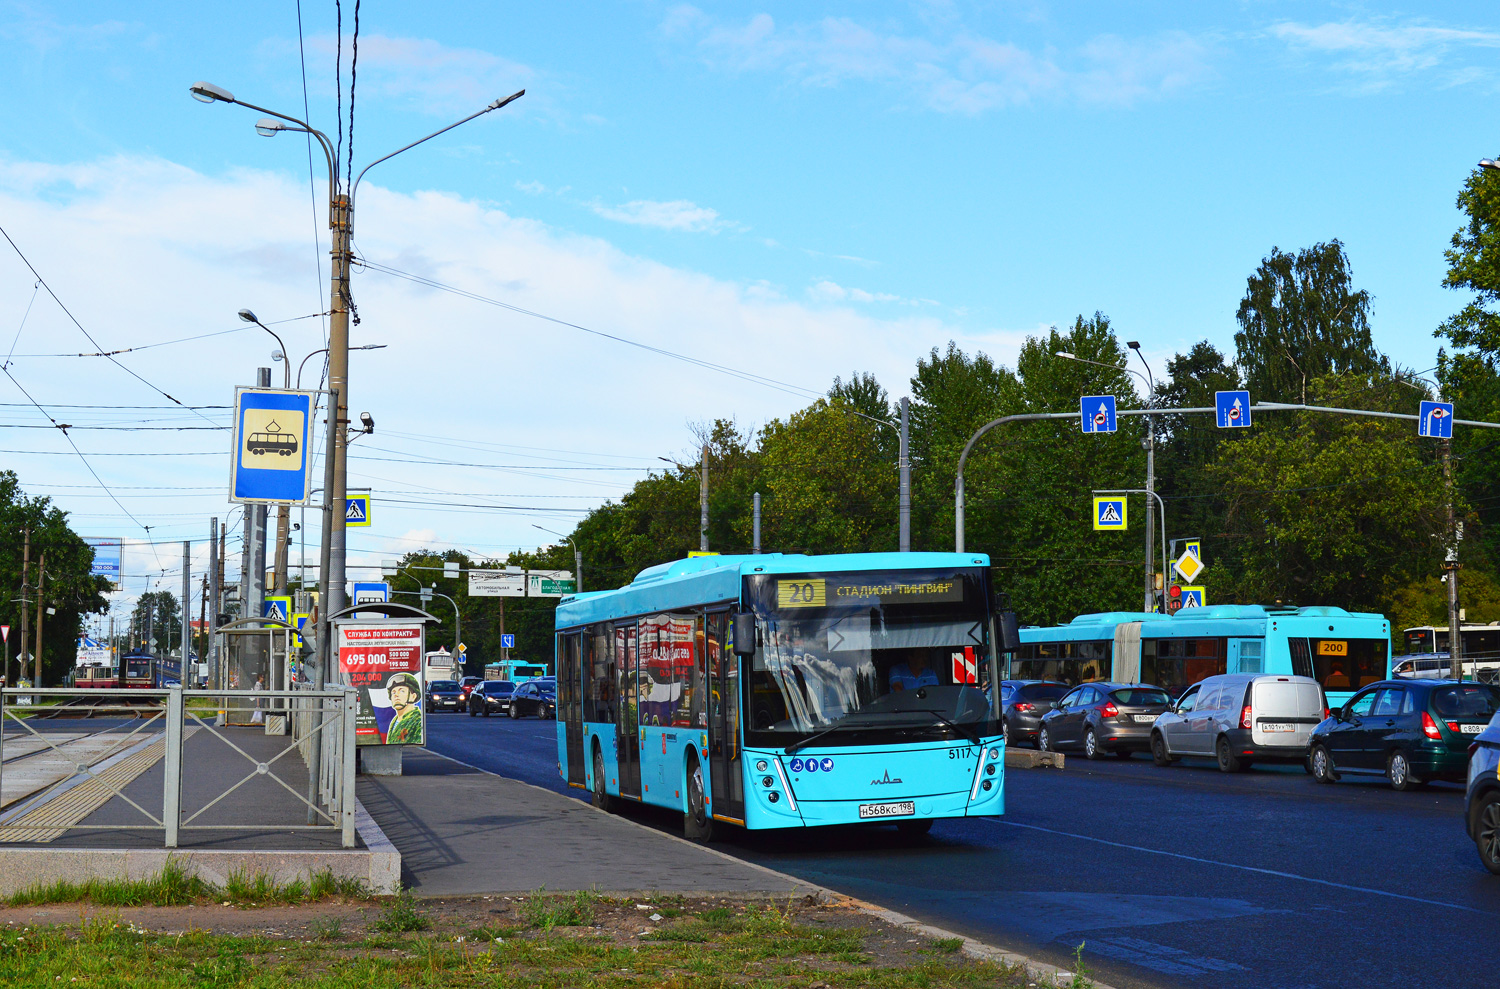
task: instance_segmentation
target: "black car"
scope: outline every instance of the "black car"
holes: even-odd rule
[[[1496,716],[1469,748],[1469,763],[1464,815],[1468,833],[1475,842],[1481,861],[1490,872],[1500,875],[1500,716]]]
[[[525,682],[519,685],[511,696],[508,713],[512,719],[534,714],[540,718],[556,718],[555,681],[538,679]]]
[[[456,712],[460,709],[463,695],[457,681],[451,680],[436,680],[428,682],[427,697],[427,712],[435,712],[441,710],[448,710]]]
[[[1006,680],[1001,682],[1001,708],[1002,726],[1007,744],[1036,743],[1042,718],[1055,707],[1056,702],[1069,691],[1068,685],[1062,682],[1034,680]]]
[[[1395,790],[1408,790],[1433,780],[1464,782],[1469,770],[1469,748],[1500,708],[1500,689],[1487,684],[1434,679],[1403,679],[1378,682],[1359,691],[1340,709],[1313,729],[1308,748],[1308,769],[1319,782],[1333,782],[1344,775],[1384,776]]]
[[[1149,750],[1151,730],[1157,716],[1169,708],[1171,701],[1165,691],[1155,685],[1096,682],[1078,686],[1057,701],[1056,706],[1043,717],[1038,735],[1038,748],[1044,751],[1080,746],[1088,759],[1099,759],[1109,751],[1122,758],[1128,758],[1132,752]]]
[[[517,686],[510,680],[491,680],[476,683],[468,696],[467,707],[470,717],[481,713],[487,717],[495,710],[508,711],[511,704],[511,698]]]

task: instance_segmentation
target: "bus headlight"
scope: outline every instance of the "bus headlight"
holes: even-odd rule
[[[993,786],[993,781],[989,779],[985,779],[982,783],[982,789],[986,791],[991,790]]]
[[[768,801],[774,804],[778,802],[780,798],[778,793],[775,791],[773,791],[768,794]]]
[[[769,767],[766,760],[762,759],[757,761],[755,764],[755,771],[765,773]]]
[[[989,759],[994,760],[998,759],[1000,756],[1000,750],[996,747],[989,748]]]

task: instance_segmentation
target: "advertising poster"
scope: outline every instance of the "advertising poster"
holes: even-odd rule
[[[341,624],[337,628],[338,666],[342,681],[359,690],[359,709],[355,723],[356,745],[393,744],[425,745],[423,658],[423,626],[418,623],[378,623],[360,622]]]

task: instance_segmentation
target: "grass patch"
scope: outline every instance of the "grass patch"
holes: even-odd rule
[[[28,887],[0,901],[9,906],[20,906],[83,902],[115,907],[158,906],[179,906],[208,901],[229,902],[241,905],[294,904],[335,898],[370,899],[371,894],[365,884],[358,881],[336,877],[328,870],[315,874],[310,883],[297,879],[281,885],[264,874],[235,873],[220,887],[186,871],[182,865],[170,859],[157,875],[139,880],[90,880],[80,883],[62,881]]]
[[[550,931],[558,927],[576,927],[593,925],[595,920],[595,906],[601,901],[601,897],[593,891],[581,890],[569,895],[548,896],[541,890],[528,896],[521,906],[521,918],[527,927],[544,931]]]
[[[428,919],[416,906],[415,901],[409,891],[403,891],[382,913],[381,917],[371,924],[371,930],[389,933],[404,933],[426,930],[430,925]]]
[[[960,938],[943,938],[932,941],[932,952],[939,954],[954,954],[959,952],[963,946],[963,940]]]

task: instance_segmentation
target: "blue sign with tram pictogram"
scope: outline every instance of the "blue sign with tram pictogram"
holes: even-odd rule
[[[310,439],[317,392],[241,387],[236,390],[234,416],[230,501],[245,503],[306,503],[310,494]]]
[[[1108,395],[1101,396],[1082,396],[1080,404],[1081,424],[1083,433],[1112,433],[1117,430],[1115,397]]]
[[[1418,426],[1420,436],[1435,438],[1451,438],[1454,412],[1454,405],[1450,403],[1423,401],[1420,404]]]
[[[1216,417],[1217,425],[1221,428],[1245,428],[1251,425],[1250,395],[1247,389],[1243,391],[1217,391],[1215,395]]]

